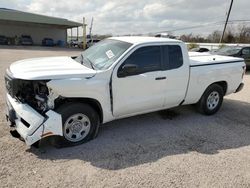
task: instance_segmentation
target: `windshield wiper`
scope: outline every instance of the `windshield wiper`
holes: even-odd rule
[[[84,60],[87,60],[89,65],[90,65],[93,70],[95,70],[95,67],[93,62],[88,58],[83,56],[83,54],[81,54],[81,64],[84,64]]]
[[[82,66],[84,62],[84,60],[87,60],[89,65],[90,65],[93,70],[95,70],[95,68],[94,64],[89,58],[85,57],[81,54],[81,59],[82,57],[81,62]]]
[[[83,65],[84,62],[83,61],[84,58],[82,54],[81,55],[81,64]]]
[[[86,58],[90,64],[93,70],[95,70],[94,64],[90,59],[86,57]]]

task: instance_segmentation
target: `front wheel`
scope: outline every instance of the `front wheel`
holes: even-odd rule
[[[209,86],[204,93],[199,101],[196,105],[197,110],[201,113],[207,115],[212,115],[216,113],[220,108],[222,104],[223,100],[224,94],[223,88],[217,84],[212,84],[214,85]]]
[[[81,144],[90,140],[94,138],[96,135],[98,131],[99,125],[100,124],[99,117],[97,113],[91,106],[87,104],[77,103],[67,103],[56,109],[57,113],[61,114],[62,118],[63,137],[55,137],[54,140],[54,145],[58,147],[72,146]]]

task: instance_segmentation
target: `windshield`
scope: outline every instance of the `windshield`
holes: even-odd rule
[[[218,54],[223,55],[233,55],[238,53],[242,48],[240,47],[224,47],[220,49],[217,51]]]
[[[128,49],[132,44],[129,43],[116,40],[108,39],[103,40],[97,43],[93,46],[84,51],[81,55],[76,58],[75,60],[80,63],[91,67],[94,69],[99,70],[104,70],[108,68],[110,66]]]

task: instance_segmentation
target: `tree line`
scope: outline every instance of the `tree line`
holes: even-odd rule
[[[229,27],[226,31],[223,39],[223,43],[250,43],[250,27],[243,25],[241,26],[236,27],[238,28]],[[204,43],[219,43],[222,33],[222,31],[220,31],[216,30],[206,37],[202,37],[201,35],[195,35],[191,33],[190,34],[182,35],[180,36],[180,40],[181,40],[185,42]]]

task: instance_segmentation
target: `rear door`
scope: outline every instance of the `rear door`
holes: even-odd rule
[[[189,68],[190,70],[188,59],[190,58],[186,55],[188,54],[185,47],[183,47],[178,44],[174,44],[172,45],[168,45],[162,46],[163,56],[163,67],[162,74],[166,77],[165,84],[164,89],[165,87],[165,96],[164,107],[167,108],[177,106],[184,100],[186,93],[188,85],[189,77]]]

